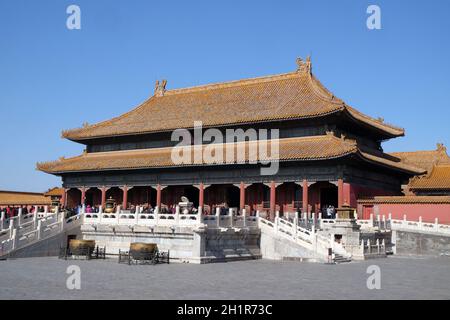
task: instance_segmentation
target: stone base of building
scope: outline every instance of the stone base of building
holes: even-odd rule
[[[93,225],[82,225],[82,238],[86,240],[95,240],[98,247],[105,247],[107,255],[113,256],[118,254],[121,251],[128,251],[131,243],[136,242],[155,243],[160,251],[170,252],[170,262],[203,264],[202,263],[222,262],[244,260],[261,259],[261,253],[259,247],[260,233],[259,229],[232,228],[215,229],[188,227],[175,227],[157,226],[151,229],[148,227],[109,226],[103,225],[91,226]]]

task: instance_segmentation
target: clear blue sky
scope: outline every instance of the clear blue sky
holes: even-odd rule
[[[84,146],[61,139],[61,130],[77,127],[86,121],[92,124],[130,110],[152,94],[156,79],[168,78],[168,88],[173,88],[287,72],[295,69],[295,57],[312,54],[313,72],[338,97],[365,113],[405,128],[407,137],[394,139],[384,144],[385,151],[400,151],[434,149],[437,141],[450,146],[449,124],[450,114],[450,1],[360,1],[356,0],[328,1],[156,1],[54,0],[50,1],[0,0],[0,108],[1,130],[0,189],[40,191],[61,183],[59,178],[36,171],[35,163],[79,154]],[[66,7],[75,3],[81,7],[81,30],[67,30],[66,25]],[[368,30],[366,26],[367,8],[371,3],[381,7],[382,30]]]

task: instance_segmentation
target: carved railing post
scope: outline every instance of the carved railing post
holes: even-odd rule
[[[12,217],[10,217],[9,222],[9,237],[12,238],[14,230],[15,230],[14,225],[14,218]]]
[[[121,211],[121,206],[119,205],[117,206],[116,219],[116,224],[119,224],[120,217]]]
[[[18,244],[18,239],[19,237],[17,235],[17,231],[18,230],[14,229],[11,237],[12,245],[12,250],[15,250],[17,248]]]
[[[60,226],[60,231],[63,232],[65,228],[66,222],[64,214],[64,212],[62,212],[62,214],[61,212],[59,216]]]
[[[218,207],[216,207],[216,220],[217,226],[219,229],[220,225],[220,208]]]
[[[0,230],[3,230],[4,229],[5,213],[4,211],[1,212],[0,221]]]
[[[18,211],[18,217],[17,215],[18,222],[18,226],[19,228],[22,224],[22,208],[19,208]]]
[[[37,224],[37,230],[36,228],[37,236],[37,240],[40,240],[42,236],[42,220],[39,220]]]
[[[175,210],[175,224],[178,225],[180,224],[180,206],[178,205],[176,205]]]
[[[139,221],[139,215],[140,207],[138,206],[136,206],[135,211],[135,217],[134,215],[135,220],[134,221],[135,225],[138,225]]]

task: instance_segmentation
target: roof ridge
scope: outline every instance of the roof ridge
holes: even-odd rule
[[[90,128],[88,129],[94,128],[111,123],[112,122],[127,116],[128,115],[142,108],[156,96],[150,96],[152,97],[148,98],[142,102],[137,106],[126,112],[115,117],[90,125],[86,127],[76,128],[71,129],[63,130],[61,134],[62,138],[70,138],[68,135],[71,133],[81,131],[86,128]]]
[[[388,123],[384,122],[384,119],[381,118],[377,119],[370,116],[360,111],[349,105],[344,102],[344,106],[347,111],[348,111],[353,115],[352,113],[355,113],[356,115],[369,120],[377,123],[381,126],[383,126],[396,130],[403,131],[404,134],[405,129],[401,127]]]
[[[262,76],[256,77],[246,78],[221,82],[217,82],[206,84],[181,88],[167,90],[164,92],[164,96],[194,92],[205,90],[211,90],[238,86],[245,85],[249,85],[274,81],[285,79],[289,79],[299,75],[299,71],[294,71],[292,72]]]
[[[6,190],[0,190],[0,193],[8,193],[25,194],[41,195],[45,194],[44,193],[29,191],[22,191]]]
[[[418,174],[422,174],[427,171],[412,165],[406,164],[402,161],[398,162],[381,157],[359,150],[359,154],[364,158],[370,161],[379,162],[377,163],[383,164],[387,166],[396,167],[412,173]]]

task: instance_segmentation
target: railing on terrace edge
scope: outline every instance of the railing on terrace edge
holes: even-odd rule
[[[220,208],[217,208],[215,215],[202,215],[202,210],[200,207],[197,213],[191,214],[184,214],[180,213],[180,209],[177,205],[175,213],[159,213],[157,208],[154,213],[146,213],[142,212],[142,208],[137,207],[134,213],[120,209],[120,206],[115,213],[84,213],[84,224],[99,225],[129,225],[152,226],[195,226],[204,224],[211,228],[236,228],[257,227],[257,217],[246,215],[244,208],[241,215],[236,215],[235,209],[229,209],[228,215],[220,215]]]
[[[386,219],[386,215],[377,215],[375,218],[372,213],[369,219],[365,220],[357,220],[357,224],[361,225],[361,229],[393,230],[398,230],[411,231],[422,232],[437,233],[445,235],[450,235],[450,225],[444,224],[439,224],[438,219],[435,219],[434,223],[427,222],[423,222],[420,216],[418,221],[408,221],[406,215],[403,216],[403,219],[392,219],[392,215],[390,213]]]
[[[9,229],[3,229],[0,238],[0,256],[7,254],[14,250],[19,249],[36,242],[42,240],[52,237],[65,230],[73,228],[81,224],[83,216],[79,215],[73,216],[66,219],[64,213],[65,212],[43,213],[22,215],[21,209],[19,209],[19,214],[15,217],[6,220],[9,225]]]

